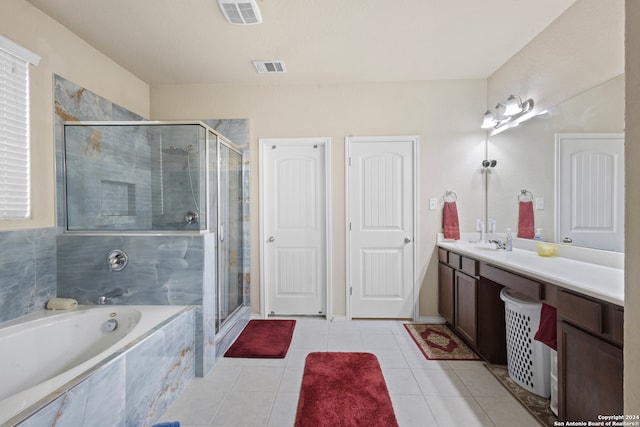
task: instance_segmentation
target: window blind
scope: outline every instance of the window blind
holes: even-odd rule
[[[25,57],[36,63],[40,58],[0,35],[0,219],[28,219],[30,215],[30,155],[29,132],[29,61]]]

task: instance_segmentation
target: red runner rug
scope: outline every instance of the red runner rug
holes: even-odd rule
[[[295,326],[295,320],[250,320],[247,325],[235,341],[229,348],[225,354],[225,357],[245,358],[284,358],[288,352]]]
[[[307,355],[297,411],[295,426],[300,427],[341,426],[341,427],[378,426],[392,427],[398,425],[383,375],[376,356],[370,353],[326,352],[315,352]]]
[[[451,331],[447,325],[441,324],[404,324],[406,329],[422,352],[429,360],[480,360],[479,356]]]

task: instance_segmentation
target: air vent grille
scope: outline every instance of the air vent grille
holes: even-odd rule
[[[261,14],[255,1],[253,0],[236,1],[228,0],[218,0],[219,6],[224,16],[230,23],[240,25],[245,25],[258,24],[262,22]]]
[[[280,60],[275,60],[271,61],[253,61],[254,65],[258,73],[286,73],[286,68],[284,62]]]

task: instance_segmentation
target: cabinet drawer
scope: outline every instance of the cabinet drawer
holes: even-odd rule
[[[541,300],[543,299],[543,285],[530,279],[508,272],[484,263],[480,263],[480,275],[486,278],[513,290],[523,295],[534,299]]]
[[[563,291],[558,294],[558,315],[577,326],[599,334],[603,332],[603,304],[577,295]]]
[[[442,248],[438,248],[438,256],[439,262],[445,263],[445,265],[448,261],[448,252],[447,250]]]
[[[479,275],[478,264],[480,264],[476,260],[469,258],[463,256],[462,258],[461,256],[461,270],[465,273],[471,276],[477,276]]]
[[[449,251],[448,256],[448,265],[456,269],[460,269],[461,267],[461,262],[462,256],[458,254]]]

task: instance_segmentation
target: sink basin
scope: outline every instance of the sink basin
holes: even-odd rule
[[[498,247],[485,245],[479,246],[474,246],[476,245],[472,246],[470,246],[474,249],[485,251],[495,251],[499,250],[496,248]]]
[[[459,241],[458,244],[465,247],[475,249],[491,251],[494,251],[498,250],[496,244],[492,243],[484,243],[476,241]]]

